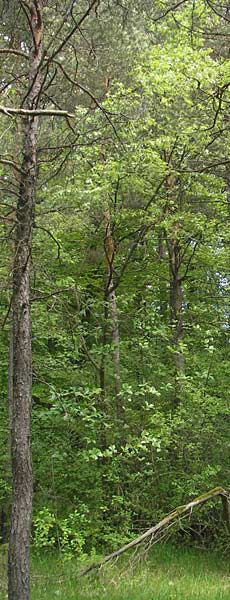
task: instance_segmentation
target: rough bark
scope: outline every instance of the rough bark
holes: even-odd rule
[[[16,214],[17,223],[15,241],[15,251],[13,273],[12,328],[12,354],[13,388],[11,395],[11,448],[12,470],[12,505],[8,565],[8,594],[9,600],[29,600],[30,591],[29,580],[29,550],[31,527],[32,501],[32,469],[30,435],[31,425],[32,369],[31,334],[30,299],[30,275],[34,210],[37,173],[37,145],[38,117],[33,115],[25,116],[23,136],[22,161],[20,173],[19,195]],[[41,83],[38,67],[41,57],[42,21],[42,0],[32,2],[30,16],[33,33],[33,46],[30,52],[29,69],[28,76],[30,89],[27,99],[27,109],[32,110],[37,107]]]
[[[161,532],[168,527],[175,521],[180,519],[183,516],[190,515],[194,508],[200,506],[216,497],[220,497],[222,501],[224,517],[227,523],[228,529],[230,529],[230,503],[229,494],[223,487],[217,487],[196,498],[192,501],[175,509],[154,526],[149,529],[144,533],[121,548],[107,556],[101,561],[90,565],[81,572],[81,576],[86,574],[95,569],[99,569],[108,562],[113,559],[118,557],[127,551],[134,548],[143,542],[150,539],[154,541]],[[150,543],[148,547],[152,547]]]

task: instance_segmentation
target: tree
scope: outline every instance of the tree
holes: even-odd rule
[[[32,113],[39,107],[38,101],[41,90],[41,74],[39,70],[42,54],[42,35],[43,31],[42,10],[43,6],[41,0],[31,3],[31,11],[29,19],[33,43],[30,51],[28,76],[29,86],[26,101],[27,110],[29,114],[25,118],[23,136],[22,158],[19,170],[19,188],[16,215],[15,248],[13,270],[12,323],[12,395],[10,399],[12,472],[13,476],[13,494],[9,551],[9,599],[26,600],[29,596],[29,550],[31,527],[33,482],[32,477],[31,446],[30,442],[31,432],[32,378],[31,322],[30,313],[30,280],[33,226],[37,172],[37,149],[38,117]]]
[[[33,482],[32,478],[31,445],[32,367],[31,328],[30,297],[30,283],[32,252],[32,235],[34,223],[35,202],[38,172],[38,116],[68,116],[68,111],[40,109],[42,96],[47,88],[45,84],[48,73],[48,67],[91,11],[97,0],[93,0],[90,5],[78,22],[74,21],[74,26],[48,58],[47,53],[47,46],[44,54],[43,45],[43,0],[35,0],[28,5],[22,1],[19,8],[24,12],[29,29],[24,44],[29,52],[22,51],[23,39],[17,39],[19,47],[5,47],[1,49],[2,54],[19,56],[28,63],[28,86],[20,107],[2,106],[0,111],[7,116],[14,114],[24,117],[22,140],[21,165],[16,164],[13,160],[2,159],[2,163],[13,167],[16,172],[18,187],[15,222],[12,303],[12,341],[10,377],[13,381],[10,387],[11,447],[13,483],[13,493],[10,534],[8,575],[9,579],[9,600],[27,600],[29,596],[29,552],[31,525]],[[75,3],[71,2],[59,27],[60,34]],[[42,68],[44,59],[46,63],[45,75]],[[15,79],[21,78],[19,73]],[[4,86],[9,89],[11,84]],[[52,46],[52,39],[48,47]]]

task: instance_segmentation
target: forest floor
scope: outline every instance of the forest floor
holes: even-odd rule
[[[39,555],[33,557],[31,571],[32,591],[31,600],[176,600],[230,600],[230,558],[203,551],[184,549],[164,545],[155,547],[148,560],[143,560],[137,565],[128,564],[127,559],[105,568],[98,574],[78,578],[79,567],[75,560],[63,561],[55,554]],[[7,596],[6,589],[6,559],[2,553],[0,563],[0,599],[5,600]]]

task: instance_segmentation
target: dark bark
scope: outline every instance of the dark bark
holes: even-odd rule
[[[31,427],[32,369],[31,334],[30,299],[30,275],[34,210],[37,170],[37,146],[38,116],[30,115],[25,118],[23,136],[22,161],[20,174],[19,195],[16,214],[17,222],[15,241],[15,250],[13,276],[12,325],[13,330],[12,339],[12,355],[13,387],[10,410],[11,416],[11,448],[13,489],[8,567],[8,594],[9,600],[29,600],[30,591],[29,580],[29,550],[31,527],[32,501],[32,469],[30,435]],[[37,71],[41,56],[42,20],[42,0],[37,0],[32,4],[30,16],[33,33],[33,46],[30,53],[29,68],[28,76],[30,89],[27,99],[27,109],[32,110],[37,107],[38,96],[40,91],[41,81],[40,75]]]

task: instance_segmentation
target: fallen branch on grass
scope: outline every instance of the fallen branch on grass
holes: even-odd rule
[[[80,575],[82,576],[95,569],[98,569],[111,560],[118,557],[126,551],[135,547],[144,541],[149,538],[154,539],[161,531],[165,529],[174,521],[175,521],[181,517],[192,513],[193,509],[209,501],[216,497],[221,497],[224,514],[229,529],[230,531],[230,497],[228,492],[221,487],[217,487],[196,498],[192,501],[188,503],[178,507],[166,516],[157,524],[149,529],[143,534],[139,536],[116,551],[107,556],[99,562],[94,563],[85,568]]]

